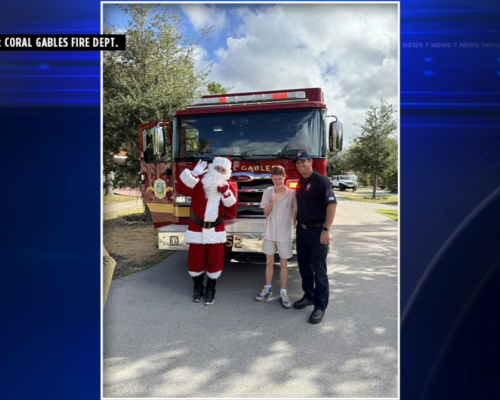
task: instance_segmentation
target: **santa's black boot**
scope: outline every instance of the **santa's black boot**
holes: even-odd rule
[[[207,277],[207,281],[206,288],[204,296],[204,305],[211,305],[214,303],[215,289],[216,284],[217,280],[209,277]]]
[[[193,277],[194,286],[193,295],[193,302],[201,302],[201,301],[203,297],[204,287],[203,283],[204,279],[204,275],[202,274],[197,276]]]

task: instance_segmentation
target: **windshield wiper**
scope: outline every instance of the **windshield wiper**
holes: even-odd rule
[[[261,166],[261,165],[258,161],[254,160],[248,158],[248,156],[234,155],[230,155],[229,158],[235,158],[235,157],[240,159],[246,161],[252,162],[253,164]]]
[[[263,154],[260,156],[272,156],[276,158],[280,158],[293,159],[295,160],[296,156],[292,155],[278,154]]]

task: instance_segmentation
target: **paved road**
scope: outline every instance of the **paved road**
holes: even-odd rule
[[[372,211],[384,205],[372,205],[339,198],[338,214],[332,231],[334,240],[328,259],[331,298],[324,320],[319,326],[307,323],[311,310],[284,310],[277,299],[258,304],[253,299],[263,285],[264,265],[252,265],[227,262],[217,288],[216,303],[210,307],[190,302],[192,282],[187,272],[185,252],[177,252],[153,268],[113,281],[104,316],[104,397],[256,397],[260,398],[347,397],[398,397],[398,313],[397,222]],[[289,268],[289,293],[293,302],[302,296],[299,271],[296,266]],[[279,266],[275,270],[275,287],[279,286]]]

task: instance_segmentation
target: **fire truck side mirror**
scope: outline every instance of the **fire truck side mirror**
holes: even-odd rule
[[[340,151],[342,150],[343,138],[343,130],[342,123],[335,121],[336,122],[331,122],[329,128],[329,145],[330,149],[329,149],[331,152]]]
[[[153,128],[153,150],[155,155],[163,155],[165,151],[165,141],[163,128],[158,126]]]

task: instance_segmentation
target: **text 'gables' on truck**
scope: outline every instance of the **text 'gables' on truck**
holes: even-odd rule
[[[193,169],[200,159],[210,162],[216,156],[232,158],[232,186],[237,185],[238,208],[236,218],[224,221],[227,234],[226,251],[239,252],[261,252],[265,217],[259,206],[264,190],[273,185],[270,173],[273,166],[279,165],[284,167],[287,175],[285,185],[294,190],[301,176],[297,170],[293,161],[298,150],[305,150],[312,156],[314,170],[326,176],[327,166],[327,151],[341,151],[343,138],[342,125],[338,120],[327,125],[327,111],[321,88],[288,90],[206,96],[201,99],[191,101],[191,106],[173,113],[173,121],[165,120],[139,125],[142,196],[152,214],[154,226],[158,231],[159,249],[188,250],[184,235],[190,220],[190,198],[176,193],[176,184],[184,168]]]

